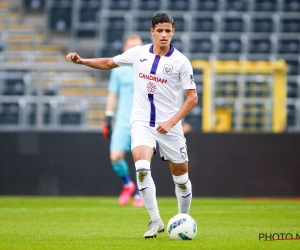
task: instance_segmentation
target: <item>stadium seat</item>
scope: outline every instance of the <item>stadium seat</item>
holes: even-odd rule
[[[103,0],[80,0],[80,6],[83,8],[98,9],[99,9],[103,6],[102,5]]]
[[[198,5],[197,6],[197,10],[200,11],[205,11],[203,12],[210,11],[217,11],[219,6],[219,1],[217,0],[204,0],[202,1],[197,1]]]
[[[297,111],[294,103],[288,103],[287,106],[287,122],[288,126],[292,127],[296,127],[298,124],[296,122],[296,111]]]
[[[298,0],[285,0],[284,3],[284,12],[299,12],[300,10],[300,1]]]
[[[160,1],[158,0],[141,0],[137,2],[139,3],[137,8],[141,10],[147,10],[151,11],[152,9],[152,11],[159,10],[160,8]]]
[[[79,20],[81,23],[88,24],[88,26],[93,26],[93,28],[96,24],[97,16],[98,9],[90,8],[81,8],[80,11],[80,16]]]
[[[19,120],[19,112],[20,108],[18,103],[4,103],[0,104],[0,124],[4,125],[13,124],[18,124]]]
[[[5,90],[3,92],[4,95],[23,95],[24,93],[24,84],[23,79],[7,79],[6,82],[5,86]]]
[[[52,0],[54,1],[49,2],[47,6],[47,10],[49,8],[50,15],[49,26],[51,30],[59,32],[64,32],[70,30],[71,26],[72,16],[72,1],[70,0]]]
[[[184,45],[181,39],[179,39],[173,38],[171,43],[177,50],[182,51],[184,46]]]
[[[287,53],[294,54],[299,54],[300,52],[300,43],[299,39],[279,39],[278,42],[278,53],[283,54]]]
[[[28,10],[43,10],[45,6],[45,0],[25,0],[25,8]]]
[[[177,32],[181,32],[185,31],[185,21],[183,17],[174,17],[174,24],[176,31]]]
[[[300,98],[299,93],[300,95],[300,87],[296,81],[289,81],[287,85],[287,97],[290,98]]]
[[[281,19],[281,32],[284,33],[300,33],[300,18],[291,18],[285,17]]]
[[[229,38],[220,38],[219,43],[219,47],[218,52],[221,53],[241,53],[242,51],[242,43],[240,39],[238,38],[233,39]]]
[[[270,39],[259,39],[253,38],[255,39],[249,38],[249,47],[248,52],[251,54],[270,54],[271,50],[271,43]]]
[[[71,26],[71,8],[53,8],[51,11],[51,17],[50,24],[50,28],[55,31],[62,32],[66,32],[64,31],[70,30]]]
[[[61,113],[60,118],[60,123],[63,125],[80,125],[82,122],[82,114],[80,112],[72,111],[65,111]]]
[[[46,125],[51,124],[51,108],[49,104],[44,104],[43,109],[43,124]],[[31,104],[30,106],[30,110],[28,116],[28,121],[30,125],[35,125],[37,121],[36,120],[36,108],[37,110],[36,104]]]
[[[194,16],[193,21],[194,26],[193,31],[200,32],[212,32],[216,30],[213,17],[195,17]]]
[[[275,0],[255,0],[254,3],[255,4],[254,11],[257,12],[275,12],[277,9],[277,1]]]
[[[141,31],[141,32],[149,30],[152,26],[151,17],[147,16],[143,16],[145,17],[136,17],[134,20],[135,28],[133,28],[137,31]]]
[[[225,10],[229,12],[246,12],[248,9],[249,1],[239,0],[229,0],[225,1]]]
[[[221,31],[226,32],[243,32],[245,28],[244,22],[242,18],[243,17],[223,17],[221,23]]]
[[[213,45],[211,39],[207,38],[208,39],[191,39],[190,48],[190,52],[193,53],[211,53],[213,48]]]
[[[300,68],[299,68],[300,66],[298,58],[296,59],[286,59],[286,62],[288,66],[289,74],[290,75],[296,75],[300,74]]]
[[[114,10],[121,10],[126,11],[127,9],[127,11],[131,9],[131,2],[133,1],[129,0],[110,0],[109,3],[110,3],[109,8],[109,9]]]
[[[273,25],[273,21],[271,17],[261,17],[263,16],[257,17],[253,16],[251,19],[250,26],[250,32],[265,33],[270,33],[274,31]]]
[[[183,0],[169,0],[168,5],[168,10],[175,11],[185,11],[189,10],[189,1]]]

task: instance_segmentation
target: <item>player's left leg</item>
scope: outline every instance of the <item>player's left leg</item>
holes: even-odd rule
[[[176,125],[165,135],[158,135],[159,148],[162,159],[167,160],[172,174],[175,185],[175,192],[178,202],[178,213],[187,213],[189,212],[192,199],[192,186],[188,174],[188,157],[187,153],[186,140],[183,134],[181,125]]]
[[[175,192],[178,202],[178,213],[187,213],[189,212],[192,199],[192,187],[188,174],[188,162],[179,163],[175,163],[170,161],[168,161],[175,185]]]

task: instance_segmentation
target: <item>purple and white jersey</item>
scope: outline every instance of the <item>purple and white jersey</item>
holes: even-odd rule
[[[153,44],[148,44],[146,45],[133,47],[120,55],[113,57],[114,62],[120,66],[133,66],[134,72],[134,97],[130,123],[137,122],[147,123],[150,127],[156,127],[161,122],[166,121],[172,117],[179,109],[179,96],[182,89],[195,89],[196,87],[194,80],[192,67],[188,59],[180,52],[171,46],[170,51],[164,56],[155,55],[153,52]]]

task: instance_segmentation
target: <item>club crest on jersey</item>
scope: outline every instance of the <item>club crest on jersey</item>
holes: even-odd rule
[[[172,73],[173,67],[172,65],[165,64],[163,69],[163,73],[170,75]]]
[[[147,91],[151,93],[152,93],[156,91],[156,87],[155,83],[151,82],[149,82],[146,86]]]

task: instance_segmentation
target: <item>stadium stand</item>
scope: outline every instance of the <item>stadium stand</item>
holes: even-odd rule
[[[271,61],[283,59],[287,62],[289,69],[288,75],[287,108],[288,131],[300,130],[300,84],[300,67],[299,63],[300,41],[300,0],[167,0],[163,1],[153,0],[23,0],[23,6],[27,12],[37,10],[43,12],[46,17],[47,23],[45,28],[51,37],[53,33],[70,34],[69,38],[70,50],[75,51],[80,50],[83,54],[88,49],[80,47],[81,38],[94,40],[94,48],[88,48],[95,51],[95,56],[112,56],[121,52],[124,37],[133,33],[139,34],[146,44],[152,41],[148,30],[151,26],[151,18],[156,11],[167,11],[175,18],[176,33],[173,40],[173,45],[183,52],[191,60],[264,60]],[[0,45],[0,62],[32,62],[44,60],[50,62],[56,61],[63,62],[63,57],[57,45],[47,43],[44,49],[45,38],[25,23],[19,22],[16,13],[9,12],[6,4],[0,11],[0,28],[1,32]],[[55,88],[47,87],[45,91],[50,95],[64,96],[66,93],[79,99],[86,93],[97,93],[105,95],[105,83],[99,83],[96,92],[90,91],[93,87],[72,86]],[[202,104],[202,71],[197,69],[195,73],[195,79],[198,85],[199,103],[186,118],[196,127],[201,128]],[[20,96],[27,89],[26,84],[22,85],[20,80],[9,80],[0,88],[1,93],[15,93]],[[95,103],[95,109],[86,113],[82,111],[80,115],[64,116],[60,123],[81,123],[87,115],[94,117],[101,112]],[[91,122],[99,125],[101,121],[101,113],[99,119]],[[23,52],[17,57],[17,49]],[[30,56],[25,53],[29,51],[33,52]],[[50,123],[53,116],[49,115]],[[61,119],[56,119],[58,124]],[[57,113],[63,113],[57,109]]]
[[[105,112],[101,112],[104,108],[106,89],[101,85],[97,84],[96,74],[91,74],[86,72],[82,73],[77,70],[63,69],[66,64],[65,55],[64,55],[57,44],[51,43],[29,23],[22,22],[21,15],[10,10],[10,4],[6,2],[0,2],[0,13],[1,43],[0,60],[1,64],[0,71],[0,127],[12,129],[29,128],[59,128],[73,126],[92,129],[97,123],[98,128]],[[30,9],[30,11],[45,11],[46,5],[53,7],[52,11],[49,16],[53,17],[51,13],[56,13],[55,8],[69,9],[71,1],[24,1],[22,7]],[[51,28],[57,29],[58,26],[57,21],[48,22]],[[63,31],[59,27],[58,32]],[[63,25],[60,27],[69,27]]]

